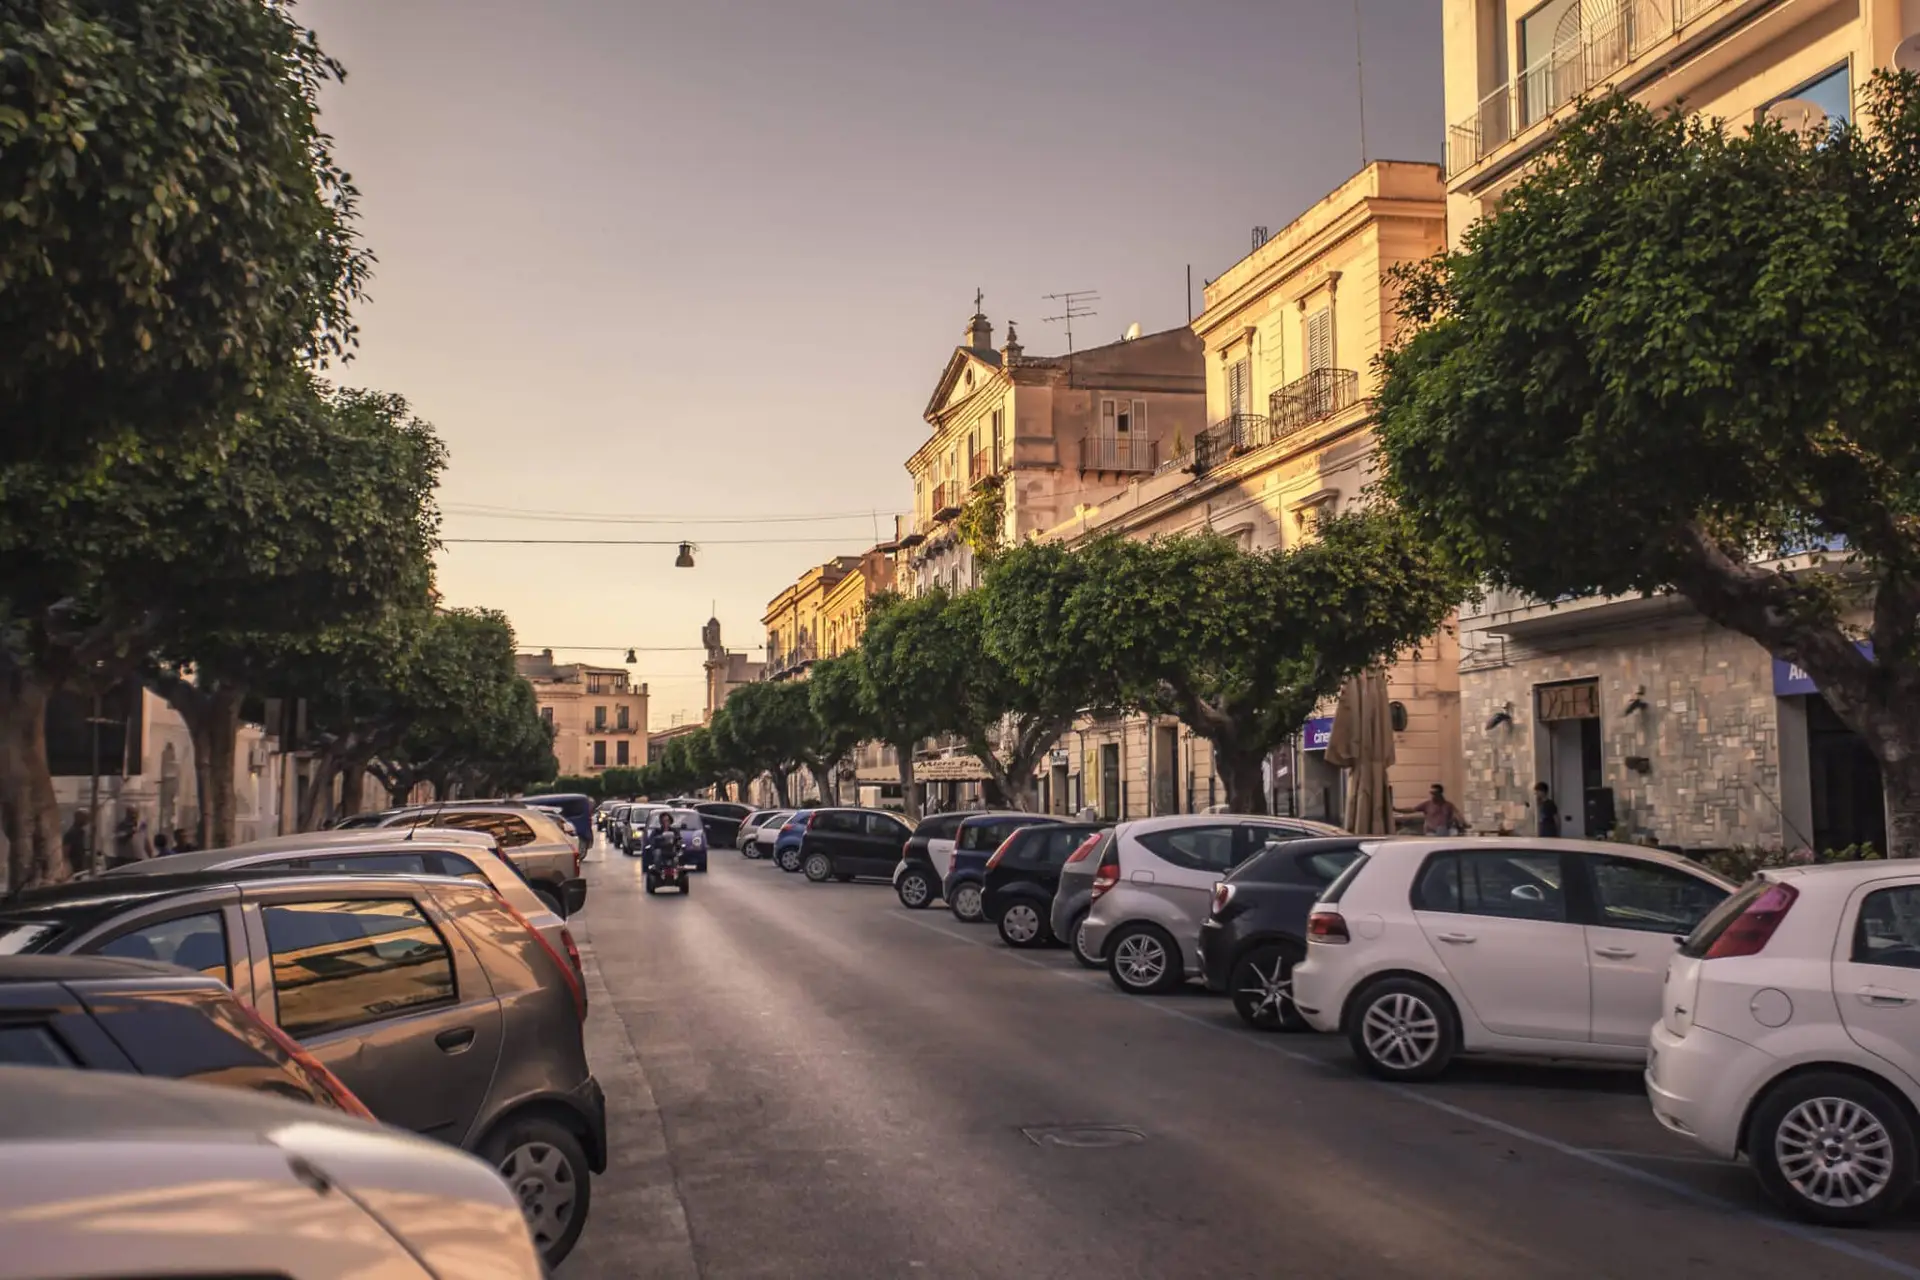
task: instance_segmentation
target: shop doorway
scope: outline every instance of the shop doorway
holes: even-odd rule
[[[1559,810],[1561,837],[1586,837],[1586,795],[1604,784],[1597,681],[1582,681],[1565,684],[1536,686],[1536,697],[1542,750],[1536,753],[1537,781],[1546,781]]]
[[[1886,848],[1885,808],[1879,766],[1861,738],[1840,720],[1822,696],[1816,695],[1805,697],[1808,746],[1809,782],[1815,850],[1824,852],[1867,843],[1884,852]]]
[[[1178,765],[1179,743],[1177,725],[1156,727],[1153,754],[1155,772],[1153,814],[1173,814],[1179,811]]]
[[[1120,787],[1119,746],[1115,743],[1101,744],[1099,751],[1100,771],[1100,814],[1105,821],[1118,821],[1120,816]]]

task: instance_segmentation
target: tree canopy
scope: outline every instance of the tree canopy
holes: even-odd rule
[[[1573,595],[1678,592],[1704,615],[1802,666],[1882,764],[1894,852],[1920,855],[1920,431],[1913,406],[1920,383],[1920,235],[1920,78],[1880,74],[1863,91],[1865,124],[1801,138],[1769,123],[1750,129],[1612,98],[1588,105],[1458,249],[1405,274],[1402,293],[1413,336],[1383,360],[1379,439],[1387,465],[1385,485],[1427,536],[1490,583],[1542,601]],[[1838,546],[1811,568],[1791,553]]]

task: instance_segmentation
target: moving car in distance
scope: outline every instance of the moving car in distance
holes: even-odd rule
[[[284,1280],[539,1280],[544,1271],[514,1193],[493,1169],[450,1147],[297,1101],[180,1081],[22,1065],[0,1065],[0,1203],[8,1219],[0,1252],[0,1280],[138,1276],[271,1276]]]
[[[1883,1220],[1911,1197],[1920,1155],[1915,1116],[1920,1114],[1920,865],[1889,860],[1767,869],[1700,922],[1668,964],[1645,1079],[1654,1114],[1664,1126],[1724,1158],[1746,1155],[1765,1191],[1788,1211],[1812,1221],[1844,1226]]]
[[[1022,828],[1058,824],[1061,820],[1048,815],[1023,813],[1000,814],[990,813],[967,816],[956,832],[952,859],[942,881],[942,894],[952,914],[964,923],[978,923],[986,919],[983,906],[983,888],[987,864],[1009,837]]]
[[[1063,866],[1080,846],[1097,842],[1105,826],[1079,822],[1058,822],[1015,830],[987,861],[982,878],[982,908],[986,918],[994,922],[1004,943],[1017,948],[1040,947],[1057,941],[1048,920]]]
[[[569,963],[487,885],[441,876],[305,875],[245,869],[97,880],[50,890],[0,908],[0,953],[109,956],[177,964],[228,984],[236,996],[332,1072],[379,1120],[459,1146],[488,1160],[518,1191],[537,1244],[550,1266],[570,1252],[590,1209],[592,1176],[606,1167],[605,1103],[584,1051],[585,996]]]
[[[900,817],[882,810],[857,808],[822,808],[813,810],[800,836],[798,854],[803,872],[809,880],[817,883],[832,879],[847,882],[860,877],[889,877],[900,861],[902,849],[912,831]]]
[[[1205,973],[1198,938],[1210,908],[1215,884],[1235,867],[1270,845],[1308,837],[1341,835],[1339,829],[1304,819],[1250,815],[1207,814],[1166,816],[1125,822],[1115,828],[1115,839],[1102,850],[1089,891],[1090,904],[1079,946],[1104,959],[1115,986],[1131,994],[1161,994]]]
[[[1293,968],[1293,1000],[1314,1030],[1345,1033],[1357,1062],[1376,1077],[1416,1081],[1439,1076],[1462,1053],[1627,1063],[1645,1062],[1649,1027],[1660,1017],[1662,984],[1678,943],[1733,891],[1726,881],[1684,858],[1632,845],[1576,840],[1410,838],[1362,842],[1359,856],[1324,893],[1309,918],[1306,957]]]
[[[1208,990],[1230,994],[1237,1013],[1249,1025],[1262,1030],[1305,1030],[1306,1024],[1292,1002],[1292,968],[1305,956],[1307,923],[1315,904],[1358,854],[1364,837],[1343,836],[1305,839],[1269,845],[1228,873],[1214,888],[1209,913],[1201,924],[1199,941]]]

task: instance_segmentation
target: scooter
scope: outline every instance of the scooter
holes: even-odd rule
[[[643,854],[646,860],[644,875],[644,891],[650,895],[665,887],[676,887],[683,896],[690,893],[691,873],[684,863],[682,843],[676,831],[670,835],[670,844],[663,848],[647,848]]]

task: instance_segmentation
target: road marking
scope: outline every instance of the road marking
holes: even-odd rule
[[[1702,1207],[1718,1210],[1909,1280],[1920,1280],[1920,1269],[1816,1228],[1762,1213],[1656,1173],[1624,1163],[1619,1153],[1583,1148],[1434,1097],[1407,1086],[1357,1076],[1359,1081],[1411,1102],[1608,1171],[1620,1177],[1652,1187]],[[1329,1065],[1323,1058],[1297,1051],[1151,999],[1128,997],[1133,1003],[1232,1037],[1236,1042],[1276,1053],[1291,1060],[1323,1068]],[[950,939],[975,947],[989,947],[985,940],[966,937],[938,925],[889,912],[889,918],[900,919]],[[1090,974],[1064,971],[1003,946],[1012,959],[1042,970],[1079,978]],[[1707,1161],[1722,1167],[1735,1167],[1728,1162]]]

